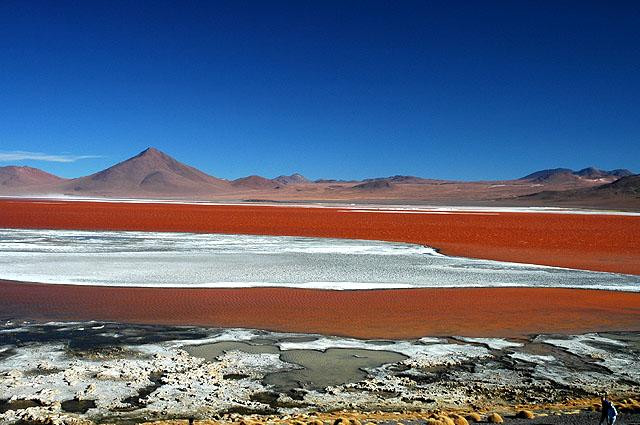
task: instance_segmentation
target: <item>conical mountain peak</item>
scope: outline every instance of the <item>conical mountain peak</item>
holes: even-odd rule
[[[178,161],[161,151],[153,147],[149,147],[135,156],[97,173],[74,180],[68,184],[68,190],[72,190],[77,193],[86,191],[96,193],[126,195],[136,195],[142,193],[149,193],[164,194],[171,193],[186,194],[215,193],[230,185],[227,181],[213,177]]]
[[[137,158],[160,158],[169,159],[173,160],[174,159],[165,153],[154,147],[148,147],[148,148],[142,151],[138,154],[130,159]]]

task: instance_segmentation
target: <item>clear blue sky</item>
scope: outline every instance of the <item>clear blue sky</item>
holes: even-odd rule
[[[91,173],[154,146],[213,175],[230,179],[254,173],[270,177],[298,171],[312,178],[357,178],[401,174],[460,179],[492,179],[518,177],[540,168],[597,166],[603,168],[627,167],[640,173],[640,2],[570,1],[316,1],[61,1],[0,1],[0,149],[1,165],[28,164],[68,177]],[[6,160],[17,151],[43,153],[51,156],[35,160]]]

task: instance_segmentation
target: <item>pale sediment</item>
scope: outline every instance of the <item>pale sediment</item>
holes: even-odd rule
[[[591,408],[595,396],[605,389],[616,398],[637,399],[640,392],[640,337],[634,333],[591,334],[571,336],[543,335],[510,339],[427,338],[403,341],[363,340],[245,330],[218,330],[195,328],[146,327],[93,322],[51,324],[5,325],[0,333],[3,349],[0,359],[0,424],[41,416],[111,422],[196,418],[201,420],[238,421],[248,415],[257,415],[253,420],[284,422],[296,416],[318,414],[340,416],[334,411],[381,412],[378,420],[395,412],[405,412],[405,418],[434,411],[514,414],[514,409],[534,409]],[[339,359],[341,369],[331,369]]]
[[[396,289],[402,288],[547,287],[640,292],[640,276],[569,269],[518,263],[492,261],[442,255],[432,248],[416,244],[346,239],[226,234],[197,234],[193,233],[0,229],[0,279],[57,284],[102,286],[172,288],[216,288],[279,287],[342,290]]]

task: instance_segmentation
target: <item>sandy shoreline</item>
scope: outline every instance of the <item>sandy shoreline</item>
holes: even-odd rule
[[[367,338],[397,339],[454,335],[477,336],[517,336],[538,333],[577,333],[595,331],[637,331],[640,327],[640,293],[546,288],[475,288],[453,289],[433,288],[402,290],[329,291],[282,288],[192,289],[99,287],[35,284],[0,281],[0,310],[5,318],[26,318],[38,320],[110,320],[135,323],[237,327]]]
[[[464,214],[402,214],[369,212],[365,214],[345,212],[338,208],[309,208],[244,205],[198,205],[110,203],[92,202],[1,200],[0,205],[0,227],[32,228],[83,229],[234,233],[250,234],[330,237],[380,240],[415,243],[432,246],[449,255],[548,265],[589,270],[636,274],[640,274],[640,219],[631,216],[528,213]]]

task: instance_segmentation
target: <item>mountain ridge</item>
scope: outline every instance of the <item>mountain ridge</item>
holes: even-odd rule
[[[547,190],[532,194],[522,196],[521,199],[527,200],[552,202],[559,205],[586,202],[605,203],[610,200],[614,199],[632,206],[640,202],[640,174],[635,175],[625,176],[610,183],[589,188],[585,188],[563,191],[549,191]]]
[[[90,175],[72,179],[64,179],[32,167],[0,167],[0,194],[19,195],[65,195],[94,197],[214,200],[224,200],[319,201],[380,201],[452,203],[503,202],[559,202],[563,195],[583,199],[570,191],[586,189],[593,190],[620,180],[616,185],[584,198],[590,203],[599,196],[610,200],[612,206],[618,197],[628,202],[630,198],[623,189],[630,185],[623,180],[632,172],[625,169],[603,171],[591,166],[577,171],[566,168],[539,170],[520,179],[472,182],[430,179],[407,175],[397,175],[352,181],[322,180],[310,181],[301,174],[281,175],[272,179],[256,175],[227,180],[210,175],[177,160],[152,146],[132,157]]]
[[[563,179],[567,181],[575,181],[576,178],[583,178],[591,180],[600,179],[613,179],[633,175],[634,173],[627,169],[616,169],[608,171],[602,170],[591,166],[575,171],[568,168],[561,168],[545,169],[537,171],[520,178],[518,180],[527,180],[539,182],[552,181],[559,181]]]
[[[65,179],[37,168],[26,166],[15,166],[11,165],[9,166],[0,167],[0,186],[9,187],[14,187],[55,184],[64,181]]]
[[[190,194],[225,188],[229,183],[225,180],[219,179],[178,161],[166,154],[154,148],[150,147],[132,157],[91,175],[70,180],[62,186],[65,191],[82,192],[117,193],[128,191],[146,193],[162,193],[166,192]]]

